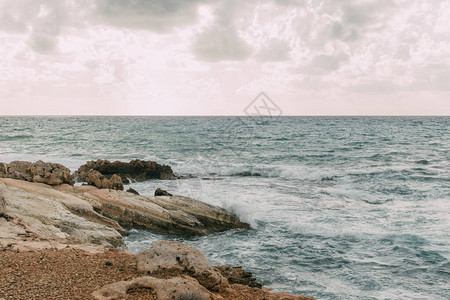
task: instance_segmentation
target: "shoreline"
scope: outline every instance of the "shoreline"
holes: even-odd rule
[[[195,270],[200,266],[207,266],[207,275],[222,281],[220,290],[208,285],[202,286],[195,278],[199,278],[194,271],[183,271],[167,274],[157,270],[149,273],[152,277],[141,277],[147,273],[136,268],[136,257],[126,251],[115,249],[124,244],[123,236],[127,234],[125,228],[140,228],[184,235],[193,233],[202,235],[237,228],[250,228],[233,215],[224,210],[193,199],[179,196],[165,196],[147,197],[110,189],[100,189],[94,186],[74,186],[66,183],[53,185],[8,178],[0,178],[0,198],[4,206],[0,212],[0,267],[5,273],[1,280],[0,299],[21,299],[25,293],[36,299],[72,299],[92,297],[92,293],[109,284],[132,281],[131,293],[125,294],[126,298],[115,297],[103,298],[97,294],[96,299],[165,299],[165,286],[174,284],[171,280],[185,280],[180,285],[177,296],[192,288],[210,299],[314,299],[309,297],[273,293],[269,290],[260,288],[250,272],[225,266],[224,268],[212,267],[200,251],[186,246],[185,254],[174,252],[173,256],[186,255],[191,258],[192,253],[207,261],[199,263],[197,259],[186,262],[188,270]],[[58,173],[58,176],[46,176],[57,182],[60,176],[70,181],[66,174]],[[116,270],[113,275],[107,272]],[[143,283],[144,287],[135,288]]]

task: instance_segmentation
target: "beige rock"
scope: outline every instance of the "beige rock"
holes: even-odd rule
[[[82,186],[71,189],[71,193],[76,192],[80,197],[84,197],[91,200],[97,212],[115,220],[123,227],[140,228],[158,232],[177,234],[190,234],[203,235],[215,232],[219,232],[237,228],[249,228],[248,224],[241,222],[237,216],[221,208],[216,207],[191,198],[176,196],[152,197],[136,195],[131,193],[120,191],[100,189],[90,186]],[[63,185],[58,189],[64,189]]]
[[[233,228],[248,228],[248,224],[241,223],[238,218],[222,209],[185,197],[145,197],[122,191],[99,189],[93,186],[74,187],[66,184],[55,186],[18,180],[0,178],[0,189],[5,200],[8,216],[19,222],[15,225],[4,218],[0,218],[11,225],[7,231],[5,226],[0,226],[0,236],[11,241],[21,241],[25,238],[38,241],[56,241],[60,243],[85,243],[109,246],[117,246],[123,244],[122,234],[127,232],[121,227],[144,228],[158,232],[177,234],[197,234],[201,235]]]
[[[179,277],[168,279],[161,279],[148,276],[143,276],[130,281],[123,281],[111,284],[104,287],[97,291],[93,292],[93,298],[97,300],[109,300],[122,298],[126,297],[128,290],[135,288],[150,288],[154,290],[158,299],[162,300],[183,299],[194,299],[198,300],[219,299],[223,297],[216,296],[208,291],[203,287],[196,280],[189,277]]]
[[[97,171],[91,169],[88,173],[87,178],[87,184],[95,186],[100,189],[107,189],[122,190],[124,189],[122,179],[117,175],[116,174],[112,175],[110,179],[107,178]]]
[[[69,169],[60,164],[52,163],[46,163],[40,160],[35,163],[20,161],[14,161],[8,164],[0,163],[0,178],[9,178],[23,180],[31,182],[45,183],[51,185],[69,184],[74,185],[74,180]]]
[[[228,281],[218,272],[214,268],[209,262],[202,252],[197,249],[188,246],[180,242],[166,241],[157,241],[148,249],[136,255],[137,261],[137,268],[139,272],[144,272],[151,275],[163,276],[167,275],[172,276],[183,275],[187,275],[197,279],[199,283],[207,289],[213,291],[217,291],[222,290],[228,286]]]
[[[0,179],[0,189],[6,201],[8,214],[14,221],[8,222],[12,227],[7,231],[3,225],[0,231],[0,237],[21,241],[25,238],[32,240],[44,240],[61,242],[69,239],[79,243],[97,244],[107,246],[118,246],[124,244],[120,232],[126,232],[118,223],[95,212],[91,204],[76,196],[58,191],[48,185],[10,179]],[[73,189],[73,187],[67,186],[68,188]]]

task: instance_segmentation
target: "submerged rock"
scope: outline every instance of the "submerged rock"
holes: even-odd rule
[[[74,173],[78,180],[82,181],[86,181],[90,169],[94,170],[99,172],[106,177],[109,178],[114,174],[119,175],[124,183],[129,183],[129,179],[134,180],[139,182],[151,179],[174,179],[175,177],[170,166],[162,165],[152,161],[144,161],[137,159],[129,162],[130,163],[118,161],[111,162],[107,160],[88,161],[86,164],[79,167],[79,169]]]
[[[87,180],[87,184],[95,186],[100,189],[106,189],[123,190],[124,188],[123,183],[121,179],[118,175],[114,174],[108,179],[100,173],[96,171],[91,169],[88,173]]]
[[[74,185],[74,179],[69,169],[61,164],[51,163],[46,163],[40,160],[34,163],[22,161],[14,161],[8,164],[0,163],[0,178],[7,178],[23,180],[33,182],[44,183],[50,185],[58,185],[65,184]]]
[[[173,195],[165,190],[159,188],[158,187],[155,191],[154,195],[157,196],[173,196]]]
[[[218,291],[228,286],[228,280],[222,276],[220,272],[216,271],[202,252],[197,249],[188,246],[180,242],[164,241],[157,241],[148,249],[136,255],[138,271],[152,275],[165,276],[170,276],[187,275],[196,279],[202,286],[211,291]]]

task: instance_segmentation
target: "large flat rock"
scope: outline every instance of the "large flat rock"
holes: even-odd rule
[[[4,242],[17,240],[22,242],[26,237],[33,241],[65,241],[70,240],[76,243],[84,243],[111,246],[118,246],[123,244],[122,235],[127,233],[124,228],[141,228],[150,230],[155,232],[190,235],[202,235],[237,228],[249,228],[248,224],[240,222],[239,218],[223,209],[187,197],[175,196],[147,197],[121,191],[101,189],[91,186],[76,187],[65,184],[57,186],[51,186],[44,184],[19,180],[0,178],[0,197],[4,198],[2,212],[5,216],[0,216],[2,223],[0,230],[0,241]]]

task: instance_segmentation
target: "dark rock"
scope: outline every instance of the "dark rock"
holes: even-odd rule
[[[6,202],[3,196],[0,196],[0,217],[2,217],[6,216]]]
[[[242,269],[242,267],[232,267],[224,265],[222,266],[214,266],[215,270],[219,272],[223,277],[227,278],[229,283],[232,284],[236,284],[247,285],[247,286],[261,289],[262,288],[262,284],[256,281],[256,279],[252,277],[252,272],[249,272]]]
[[[46,163],[40,160],[34,163],[22,161],[14,161],[8,164],[0,163],[0,178],[8,178],[48,184],[49,185],[56,185],[67,184],[72,185],[74,184],[74,180],[69,169],[61,164],[51,163]]]
[[[155,191],[154,195],[157,196],[174,196],[170,193],[169,193],[165,190],[163,190],[159,188],[158,187]]]
[[[151,179],[174,179],[175,177],[170,166],[162,165],[152,161],[144,161],[136,159],[131,161],[128,163],[119,161],[111,162],[107,160],[88,161],[86,164],[81,166],[75,173],[75,175],[79,181],[86,181],[89,170],[92,169],[99,172],[107,178],[109,178],[114,174],[119,175],[124,183],[129,183],[129,179],[140,182]]]
[[[135,190],[136,189],[130,188],[127,190],[125,191],[136,195],[141,195]]]
[[[121,179],[118,175],[114,174],[108,179],[100,173],[96,171],[91,169],[88,173],[87,181],[89,185],[91,185],[95,186],[100,189],[107,189],[122,190],[124,189],[122,180]]]

